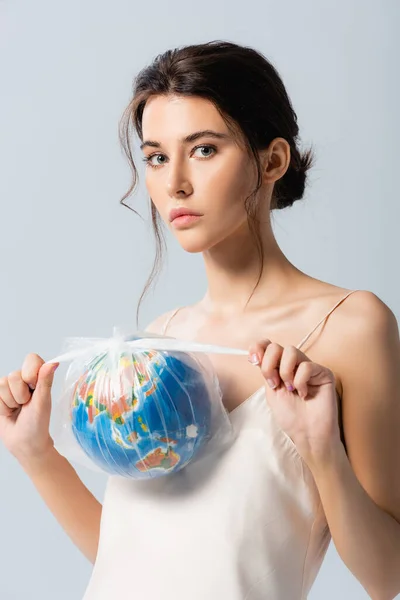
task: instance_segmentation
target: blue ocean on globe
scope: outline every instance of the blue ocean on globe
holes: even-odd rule
[[[110,474],[140,479],[148,479],[167,475],[179,471],[191,461],[211,437],[212,401],[210,387],[197,361],[188,354],[181,352],[162,351],[124,351],[119,353],[117,359],[111,359],[109,353],[104,353],[91,360],[74,388],[70,414],[73,434],[82,449],[95,465]],[[111,380],[120,382],[117,390],[110,384]]]

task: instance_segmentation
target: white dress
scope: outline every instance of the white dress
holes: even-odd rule
[[[229,414],[236,435],[234,443],[216,459],[212,454],[171,475],[150,480],[137,481],[117,476],[109,476],[104,500],[97,559],[83,600],[305,600],[318,573],[331,538],[316,484],[310,470],[298,453],[293,442],[278,426],[267,403],[264,385]],[[353,290],[338,302],[297,347],[301,346],[315,330]]]

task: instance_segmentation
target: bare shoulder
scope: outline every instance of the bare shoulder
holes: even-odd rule
[[[342,304],[339,310],[334,311],[334,325],[330,331],[328,344],[331,357],[342,382],[352,365],[362,360],[367,348],[389,345],[395,348],[399,335],[397,318],[391,308],[374,292],[366,290],[359,290],[355,293],[350,295]]]
[[[144,330],[150,333],[161,334],[165,325],[169,319],[173,315],[177,308],[173,308],[158,316],[145,327]]]
[[[337,317],[339,328],[337,332],[347,344],[357,340],[371,338],[376,334],[381,334],[397,328],[397,320],[395,315],[389,306],[377,295],[374,292],[366,290],[359,290],[346,299],[341,308],[337,313]]]

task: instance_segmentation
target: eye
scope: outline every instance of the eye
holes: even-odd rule
[[[198,150],[203,149],[212,150],[210,151],[216,152],[216,148],[214,146],[208,145],[202,145],[194,148],[194,150]],[[208,158],[208,157],[213,154],[205,154],[207,155],[202,157],[204,158]]]
[[[209,145],[199,145],[194,147],[192,151],[193,153],[197,150],[201,150],[206,149],[206,156],[199,157],[205,160],[212,156],[217,150],[215,146]],[[166,158],[164,154],[159,153],[155,153],[151,155],[142,159],[146,164],[152,168],[158,168],[162,166],[162,164],[166,162],[164,159],[162,163],[154,164],[152,159],[158,157]]]
[[[157,168],[161,166],[163,165],[161,164],[157,164],[157,165],[152,163],[152,159],[160,156],[162,157],[165,156],[159,153],[155,153],[147,157],[145,157],[142,159],[146,164],[147,165],[153,168]]]

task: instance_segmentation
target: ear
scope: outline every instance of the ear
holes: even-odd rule
[[[267,150],[262,151],[260,154],[261,162],[262,166],[263,178],[266,183],[273,183],[283,177],[289,166],[291,158],[290,144],[283,138],[275,138],[270,144]]]

